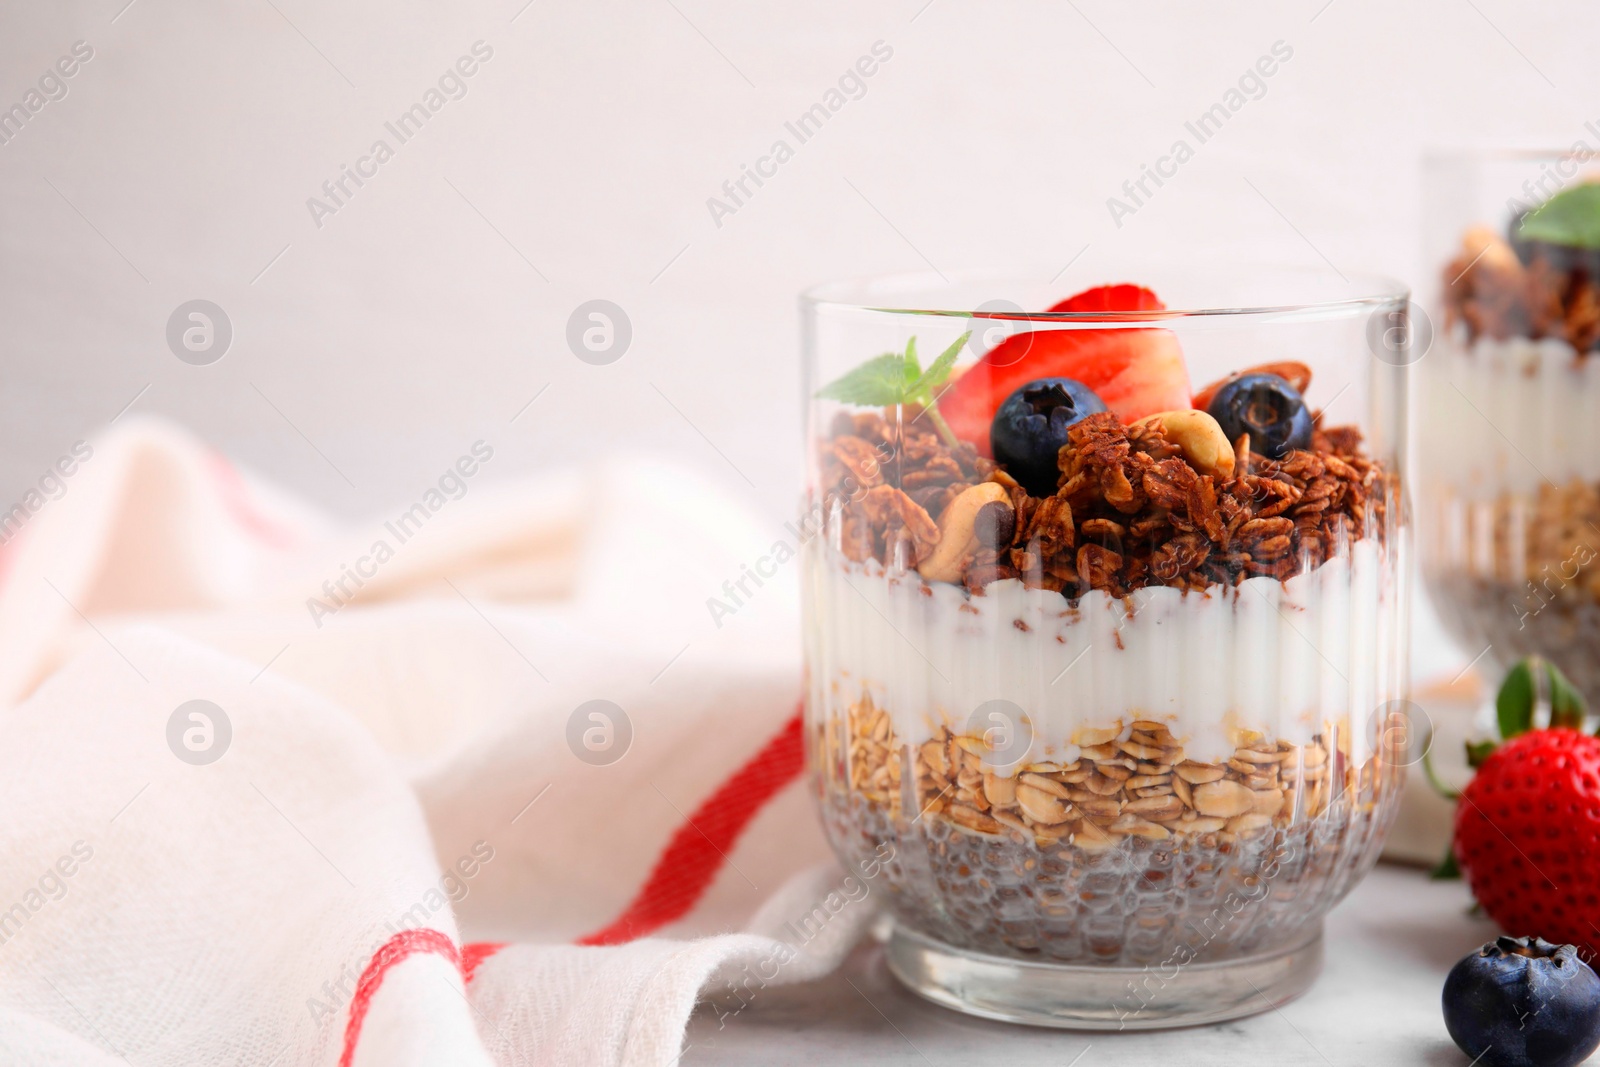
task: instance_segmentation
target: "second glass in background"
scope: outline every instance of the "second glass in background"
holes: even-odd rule
[[[1600,362],[1600,248],[1583,246],[1583,229],[1600,230],[1600,171],[1584,153],[1502,152],[1434,156],[1426,163],[1425,257],[1437,274],[1424,289],[1435,334],[1425,354],[1419,344],[1416,430],[1420,556],[1426,584],[1446,627],[1485,673],[1494,678],[1526,654],[1544,654],[1564,671],[1592,702],[1600,700]]]

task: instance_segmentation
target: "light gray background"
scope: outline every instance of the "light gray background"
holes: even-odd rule
[[[306,0],[107,0],[49,5],[5,0],[0,17],[0,109],[15,103],[80,38],[96,55],[0,154],[0,500],[11,501],[57,456],[126,407],[179,419],[232,456],[341,514],[357,516],[414,493],[477,437],[496,444],[495,479],[629,445],[685,458],[769,513],[791,511],[799,476],[797,291],[828,276],[982,266],[1224,251],[1423,279],[1438,268],[1420,262],[1419,154],[1426,145],[1570,144],[1600,112],[1599,14],[1592,3],[1513,4],[1510,0],[1313,0],[1272,4],[823,0],[784,7],[706,0],[313,3]],[[1295,53],[1254,99],[1119,230],[1105,204],[1280,39]],[[320,230],[305,204],[481,38],[494,58]],[[735,215],[715,225],[705,203],[881,39],[894,58]],[[218,302],[233,320],[233,348],[214,366],[186,366],[163,343],[168,314],[195,297]],[[581,301],[613,299],[633,320],[632,348],[610,367],[582,364],[565,347],[566,318]]]

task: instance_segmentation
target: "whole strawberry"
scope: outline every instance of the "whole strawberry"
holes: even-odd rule
[[[1600,740],[1569,728],[1535,729],[1503,743],[1486,758],[1463,793],[1455,815],[1454,855],[1477,901],[1500,928],[1518,936],[1536,933],[1552,942],[1576,944],[1590,960],[1600,945],[1600,814]]]
[[[1583,698],[1553,664],[1532,656],[1511,669],[1496,698],[1496,713],[1502,741],[1468,745],[1468,758],[1477,774],[1458,796],[1452,852],[1435,876],[1465,875],[1476,900],[1493,920],[1513,937],[1534,935],[1577,946],[1587,960],[1600,948],[1600,740],[1581,732],[1589,716]],[[1550,727],[1533,729],[1533,723],[1547,715]]]

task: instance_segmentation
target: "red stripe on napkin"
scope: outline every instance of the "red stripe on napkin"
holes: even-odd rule
[[[436,930],[425,928],[403,930],[383,944],[374,954],[358,980],[351,1002],[339,1067],[350,1067],[371,1000],[389,970],[402,961],[416,954],[437,954],[456,966],[461,964],[460,954],[448,936]]]
[[[579,945],[614,945],[642,937],[687,914],[708,889],[735,844],[755,815],[803,770],[802,716],[798,712],[753,756],[700,805],[676,831],[638,894],[613,923],[578,940]]]
[[[505,942],[476,942],[463,945],[460,956],[460,968],[465,982],[471,983],[479,966],[506,946]]]
[[[801,713],[797,713],[755,754],[703,802],[674,834],[639,893],[614,922],[576,942],[585,945],[614,945],[647,935],[688,913],[709,887],[744,830],[766,804],[802,773],[804,756]],[[416,954],[432,953],[443,957],[459,968],[465,981],[470,982],[481,964],[506,946],[496,942],[475,942],[459,950],[445,934],[423,927],[400,932],[377,950],[359,979],[352,998],[339,1067],[350,1067],[371,1000],[391,967]]]
[[[239,472],[226,457],[212,450],[207,457],[224,505],[239,524],[263,542],[275,548],[290,548],[297,540],[294,533],[263,514],[252,500],[248,486]]]

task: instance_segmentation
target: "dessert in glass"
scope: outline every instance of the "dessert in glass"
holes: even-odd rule
[[[1600,437],[1600,234],[1600,171],[1588,162],[1594,153],[1581,147],[1573,153],[1505,152],[1439,156],[1429,161],[1428,256],[1439,268],[1432,349],[1418,363],[1418,497],[1422,571],[1445,624],[1492,677],[1526,655],[1541,654],[1556,664],[1594,704],[1600,697]]]
[[[1048,286],[1007,278],[898,277],[821,286],[805,295],[809,467],[804,565],[808,760],[826,831],[841,861],[882,892],[894,919],[886,959],[901,981],[935,1002],[994,1019],[1077,1028],[1146,1028],[1212,1021],[1261,1012],[1307,989],[1321,963],[1320,919],[1375,862],[1403,781],[1408,519],[1404,497],[1404,365],[1372,356],[1372,326],[1405,320],[1403,287],[1286,270],[1162,274],[1147,267],[1139,285]]]

